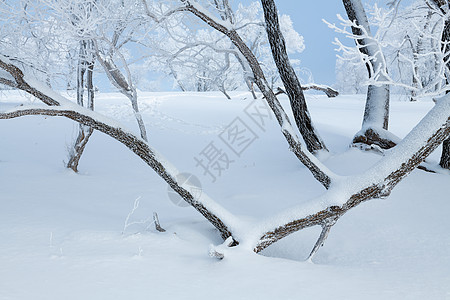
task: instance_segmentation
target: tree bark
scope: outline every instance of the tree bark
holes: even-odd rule
[[[307,148],[311,153],[315,153],[320,150],[327,150],[325,144],[317,132],[312,122],[307,106],[302,87],[289,60],[286,48],[286,44],[279,25],[278,12],[274,0],[261,0],[263,8],[268,38],[274,60],[281,78],[285,87],[291,106],[296,124],[306,144]]]
[[[448,169],[450,170],[450,137],[444,141],[442,145],[443,145],[442,153],[439,165],[443,168]]]
[[[311,89],[323,92],[328,96],[326,97],[330,98],[337,97],[339,94],[340,93],[336,90],[328,86],[312,84],[302,85],[302,90],[309,90]],[[279,87],[277,89],[276,95],[282,94],[280,93],[286,94],[286,91]]]

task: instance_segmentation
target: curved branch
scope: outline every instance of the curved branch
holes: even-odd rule
[[[323,226],[331,220],[335,221],[352,208],[366,201],[376,198],[387,197],[395,186],[405,177],[423,162],[427,156],[433,152],[450,134],[450,94],[442,99],[405,138],[373,167],[361,175],[350,177],[335,184],[334,189],[315,201],[313,203],[330,203],[318,211],[314,205],[310,208],[304,206],[292,209],[273,218],[273,224],[270,220],[264,222],[265,226],[271,224],[272,228],[261,235],[253,250],[258,253],[270,245],[292,233],[308,227],[319,225]],[[341,191],[348,190],[349,186],[351,190],[346,200],[341,194],[333,195],[333,190]],[[292,220],[276,226],[278,220],[287,220]],[[299,217],[292,217],[297,210]]]
[[[168,170],[174,168],[166,164],[162,157],[158,154],[143,140],[115,125],[107,124],[109,123],[105,117],[101,116],[96,113],[80,107],[72,108],[61,107],[38,108],[25,108],[9,112],[0,113],[0,119],[11,119],[23,116],[34,115],[59,116],[65,117],[104,133],[125,145],[148,165],[162,178],[166,181],[173,190],[179,194],[182,198],[199,212],[212,224],[219,230],[223,239],[233,236],[230,229],[223,221],[228,219],[231,224],[234,218],[225,209],[214,203],[203,193],[200,199],[195,199],[189,190],[178,184],[173,174],[174,172]],[[203,200],[209,201],[212,203],[203,203]]]
[[[3,78],[0,78],[0,84],[1,84],[15,88],[17,87],[17,84],[13,81]]]
[[[46,104],[50,106],[59,105],[59,103],[55,100],[42,93],[28,84],[24,79],[24,75],[22,71],[18,67],[11,63],[9,63],[7,57],[0,55],[0,68],[7,72],[15,79],[15,83],[6,79],[2,81],[2,85],[3,84],[25,91],[39,99]]]
[[[148,145],[144,140],[125,130],[116,122],[96,112],[77,105],[57,94],[52,95],[52,91],[47,92],[37,90],[25,81],[25,75],[17,66],[6,63],[4,57],[0,55],[0,67],[16,78],[16,81],[22,82],[19,88],[31,94],[51,107],[25,107],[9,112],[0,112],[0,119],[10,119],[28,115],[62,116],[70,119],[104,133],[110,136],[123,144],[136,154],[162,178],[168,183],[171,188],[181,196],[183,200],[187,202],[199,212],[220,232],[223,239],[232,236],[230,223],[237,227],[238,222],[235,217],[224,208],[212,200],[203,192],[200,199],[196,199],[189,190],[178,183],[175,177],[177,170],[167,162]],[[62,101],[64,106],[60,106]]]

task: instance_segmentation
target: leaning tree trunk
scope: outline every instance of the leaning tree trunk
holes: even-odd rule
[[[450,21],[446,19],[444,27],[441,38],[442,44],[442,51],[444,54],[444,61],[446,64],[447,72],[445,72],[446,79],[447,85],[450,81],[450,78],[448,78],[450,70],[450,48],[448,44],[450,41]],[[450,169],[450,137],[443,142],[442,154],[439,165],[443,168]],[[450,3],[447,3],[447,6],[450,6]],[[448,94],[450,91],[446,91]],[[443,10],[446,12],[448,10]],[[439,1],[434,1],[437,2]]]
[[[265,20],[265,25],[268,37],[274,60],[286,90],[293,112],[296,124],[305,141],[307,147],[310,152],[315,153],[320,150],[327,150],[326,146],[316,131],[311,119],[301,85],[290,62],[287,54],[285,41],[279,26],[278,13],[274,0],[261,0],[264,12]]]
[[[94,110],[94,98],[93,75],[94,61],[92,41],[81,41],[80,43],[79,60],[77,70],[77,103],[82,106]],[[70,150],[68,162],[66,166],[76,172],[78,172],[78,165],[85,148],[94,130],[90,126],[84,125],[80,123],[78,127],[78,135],[71,149]],[[87,101],[85,101],[84,96],[85,88],[87,92]]]
[[[443,168],[448,169],[450,169],[450,137],[443,142],[443,147],[442,154],[440,162],[440,166]]]
[[[361,131],[356,134],[353,141],[354,144],[361,143],[367,145],[376,145],[384,149],[387,149],[395,146],[395,143],[380,136],[380,132],[388,130],[389,112],[390,92],[389,85],[383,84],[379,85],[369,85],[367,95],[363,121]],[[365,10],[360,0],[342,0],[347,13],[349,20],[355,22],[357,26],[352,26],[352,31],[355,36],[360,36],[361,38],[355,40],[359,50],[362,54],[368,57],[370,61],[366,65],[370,78],[377,74],[377,81],[386,81],[387,70],[383,54],[377,45],[367,39],[367,35],[371,35],[370,27]]]

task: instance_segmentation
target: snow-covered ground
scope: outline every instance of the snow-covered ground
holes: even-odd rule
[[[80,163],[80,173],[76,174],[64,168],[68,148],[75,136],[77,124],[63,118],[41,117],[25,117],[18,119],[0,121],[0,196],[0,299],[313,299],[450,299],[450,174],[432,174],[417,170],[397,186],[388,199],[367,202],[349,212],[334,226],[328,239],[311,263],[305,261],[321,229],[313,228],[294,234],[269,247],[260,256],[237,248],[226,253],[225,259],[219,260],[207,256],[210,246],[222,243],[219,235],[209,223],[190,207],[177,206],[169,199],[167,186],[156,174],[125,147],[101,133],[95,132]],[[180,170],[195,175],[208,195],[232,212],[247,220],[269,216],[325,192],[323,188],[291,153],[273,117],[260,126],[252,118],[253,103],[250,94],[235,92],[231,102],[218,93],[140,93],[140,101],[151,144]],[[332,99],[321,96],[308,95],[308,103],[314,121],[332,154],[323,161],[331,170],[344,175],[354,174],[370,168],[381,156],[348,147],[352,137],[360,128],[364,105],[364,96],[342,96]],[[391,105],[391,131],[402,138],[434,104],[430,101],[408,102],[395,98]],[[99,94],[95,110],[117,119],[132,129],[137,130],[130,106],[125,98],[118,94]],[[198,163],[214,148],[231,160],[227,169],[205,173]],[[251,134],[238,148],[232,148],[222,132],[231,125],[245,126]],[[21,93],[7,92],[0,95],[0,111],[28,100]],[[166,233],[157,232],[151,222],[153,212],[157,212]],[[440,147],[427,161],[436,165],[440,152]],[[130,215],[137,198],[140,206]],[[288,111],[288,100],[282,97],[282,103]]]

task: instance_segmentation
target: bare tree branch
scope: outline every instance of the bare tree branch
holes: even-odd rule
[[[329,98],[337,97],[339,94],[340,93],[336,90],[328,86],[323,85],[309,84],[305,84],[307,85],[302,85],[302,90],[309,90],[311,89],[320,91],[324,92],[327,96]],[[276,94],[274,95],[285,94],[286,94],[286,91],[283,89],[279,87],[278,86]]]
[[[311,89],[320,91],[325,93],[329,99],[330,98],[337,97],[339,94],[340,93],[336,90],[328,86],[323,85],[311,84],[304,84],[306,85],[302,85],[302,89],[305,90],[309,90]]]

